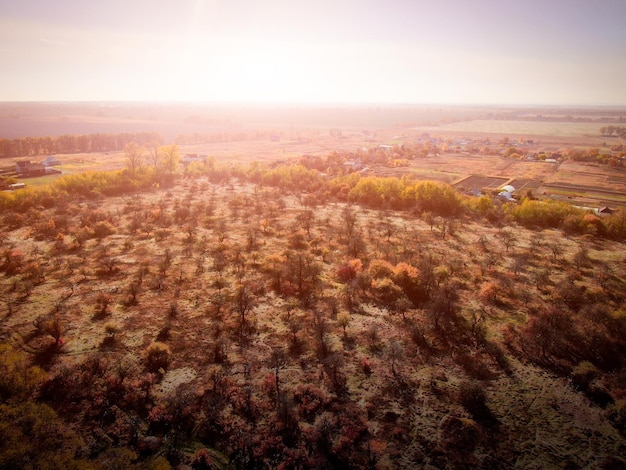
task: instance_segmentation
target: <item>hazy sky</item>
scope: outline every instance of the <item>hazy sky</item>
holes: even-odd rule
[[[0,101],[74,100],[243,101],[298,103],[367,102],[515,104],[626,104],[626,0],[613,0],[157,0],[0,0]]]

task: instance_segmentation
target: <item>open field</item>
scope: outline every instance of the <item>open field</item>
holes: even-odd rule
[[[208,104],[142,103],[0,103],[0,138],[70,134],[134,132],[160,132],[169,140],[174,140],[179,133],[207,133],[229,131],[234,132],[264,129],[319,129],[342,128],[377,129],[425,125],[474,118],[488,112],[488,108],[476,107],[410,105],[402,106],[366,105],[344,106],[333,105],[317,106],[271,106]]]
[[[466,177],[455,183],[455,186],[465,188],[463,189],[470,190],[475,188],[480,189],[487,188],[495,190],[504,185],[510,180],[506,178],[471,175],[473,176]]]
[[[499,156],[444,152],[438,155],[410,160],[408,166],[394,168],[384,165],[370,165],[368,173],[381,176],[400,176],[409,174],[421,179],[428,179],[451,184],[460,179],[472,176],[494,178],[495,182],[521,179],[533,182],[525,189],[531,189],[538,194],[543,193],[559,198],[573,196],[584,199],[585,205],[596,206],[613,205],[622,207],[626,193],[626,172],[603,165],[575,162],[555,163],[507,159]],[[203,154],[215,157],[218,163],[247,165],[253,162],[266,163],[296,161],[303,155],[326,156],[333,152],[348,153],[364,149],[375,149],[394,140],[400,144],[412,145],[422,133],[404,131],[400,134],[392,130],[382,130],[374,135],[364,135],[357,131],[343,131],[341,138],[314,131],[292,138],[287,134],[277,141],[265,139],[186,145],[180,145],[181,154]],[[63,165],[56,167],[66,175],[84,171],[99,171],[125,168],[126,162],[123,152],[56,155]],[[26,184],[38,186],[55,179],[58,175],[24,180]],[[550,187],[541,189],[543,183]],[[477,189],[489,187],[477,185]],[[470,190],[478,183],[472,183]]]
[[[604,124],[600,123],[560,122],[546,122],[515,120],[472,120],[470,121],[458,122],[425,128],[431,132],[444,132],[449,131],[469,133],[491,134],[517,136],[517,135],[528,136],[557,137],[597,137],[600,133],[600,129]]]
[[[262,105],[159,103],[0,103],[0,138],[55,136],[66,134],[114,133],[129,132],[159,132],[170,142],[179,134],[227,132],[253,132],[259,130],[282,130],[288,132],[296,130],[363,129],[374,131],[386,129],[415,129],[438,133],[456,133],[505,134],[552,137],[598,136],[603,123],[617,123],[626,116],[626,110],[614,109],[523,109],[508,107],[431,105],[363,105],[343,106],[331,105],[309,106],[287,105],[280,106]],[[543,115],[550,120],[540,120]],[[560,116],[562,121],[555,121]]]

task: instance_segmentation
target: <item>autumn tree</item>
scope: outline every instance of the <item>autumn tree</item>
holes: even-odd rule
[[[61,319],[57,310],[46,316],[40,316],[35,319],[34,323],[35,329],[37,334],[45,334],[50,336],[54,339],[56,348],[62,346],[62,337],[65,331],[65,326]]]
[[[78,434],[65,422],[61,420],[52,408],[45,404],[39,404],[32,401],[25,401],[14,404],[0,404],[0,432],[2,436],[0,440],[0,468],[7,469],[30,468],[94,468],[95,466],[84,458],[85,444]]]
[[[342,328],[344,341],[348,340],[347,328],[350,323],[351,319],[349,312],[342,312],[338,315],[337,320],[338,325]]]
[[[162,175],[170,179],[176,172],[178,168],[180,161],[180,154],[178,146],[175,144],[170,144],[172,145],[162,146],[158,148],[159,161],[161,165]]]
[[[131,175],[134,175],[142,168],[145,151],[145,149],[134,142],[131,142],[126,145],[124,149],[124,154],[127,168]]]
[[[342,212],[342,217],[344,224],[346,237],[349,239],[352,238],[357,225],[358,219],[357,214],[351,206],[345,206]]]
[[[304,251],[288,251],[286,254],[286,265],[288,276],[295,288],[299,298],[306,299],[312,292],[317,282],[320,271],[320,267],[311,254]]]
[[[298,214],[297,219],[300,224],[302,229],[306,231],[307,237],[309,240],[311,237],[311,229],[315,220],[315,214],[311,209],[307,209]]]
[[[144,357],[146,369],[151,372],[156,372],[164,370],[168,367],[170,359],[171,353],[169,346],[161,342],[154,342],[148,346],[144,353]]]
[[[498,298],[499,290],[497,285],[493,282],[486,282],[481,288],[479,293],[479,297],[483,302],[491,304],[495,304],[498,302]]]
[[[0,378],[0,396],[5,402],[13,398],[26,399],[35,391],[40,382],[44,379],[45,375],[39,367],[30,365],[29,360],[25,353],[10,346],[9,344],[4,343],[0,345]]]

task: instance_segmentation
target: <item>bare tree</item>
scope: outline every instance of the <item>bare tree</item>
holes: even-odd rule
[[[145,152],[145,149],[134,142],[131,142],[126,145],[124,149],[124,153],[127,167],[130,173],[134,174],[140,170],[143,164],[143,160]]]
[[[307,209],[298,214],[297,219],[300,224],[302,229],[306,231],[307,237],[309,240],[311,237],[311,229],[315,220],[315,214],[311,209]]]
[[[159,175],[162,162],[161,164],[162,159],[158,144],[156,143],[151,143],[149,146],[149,152],[151,163],[152,163],[155,175]]]
[[[284,352],[282,348],[275,348],[270,355],[269,364],[274,371],[275,380],[277,403],[280,398],[280,379],[279,375],[280,371],[287,363],[287,357]]]
[[[511,247],[517,242],[517,237],[515,233],[511,230],[506,228],[499,231],[498,235],[505,246],[507,253]]]
[[[233,298],[235,311],[239,314],[239,331],[240,339],[243,340],[250,327],[248,315],[255,304],[255,297],[252,291],[252,288],[248,282],[244,281],[237,284]]]
[[[548,244],[550,245],[548,245],[553,255],[553,260],[556,261],[559,255],[562,254],[563,250],[562,246],[560,242],[556,240],[553,241]]]
[[[357,217],[356,213],[351,206],[345,206],[342,212],[342,217],[345,225],[346,235],[348,239],[352,238],[354,232],[357,224]]]
[[[396,379],[399,375],[397,367],[398,362],[404,357],[404,349],[402,345],[396,338],[392,338],[389,342],[387,349],[387,356],[391,363],[391,370],[392,374]]]

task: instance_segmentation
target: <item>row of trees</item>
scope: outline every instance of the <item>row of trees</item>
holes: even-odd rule
[[[610,238],[616,240],[626,240],[626,211],[620,210],[609,216],[601,218],[583,209],[572,206],[564,202],[523,199],[520,204],[508,205],[506,209],[515,221],[530,228],[559,228],[569,235],[579,235],[586,234]]]
[[[153,143],[148,147],[144,147],[134,141],[125,145],[124,152],[128,172],[133,176],[143,173],[150,169],[153,176],[157,178],[164,177],[171,179],[178,171],[181,159],[180,150],[176,144],[160,146]]]
[[[445,216],[459,215],[463,208],[461,195],[450,186],[444,183],[429,181],[418,181],[408,178],[401,179],[390,177],[385,178],[377,177],[362,177],[357,179],[354,185],[347,194],[348,200],[374,208],[411,209],[415,209],[420,212],[432,212],[438,215]],[[355,179],[341,179],[349,184]]]
[[[0,208],[9,211],[24,212],[35,207],[52,207],[57,204],[78,198],[95,199],[105,196],[117,196],[127,194],[131,194],[151,188],[172,184],[179,170],[180,154],[178,146],[174,144],[162,146],[155,145],[148,150],[134,142],[125,145],[126,169],[104,172],[86,172],[70,175],[64,175],[54,180],[50,185],[39,188],[30,187],[16,192],[0,192]]]
[[[72,135],[67,134],[55,137],[29,137],[13,139],[0,139],[0,158],[7,158],[30,157],[40,155],[119,151],[123,150],[126,145],[133,142],[143,145],[159,145],[163,142],[163,138],[159,133],[142,132],[137,133],[102,134]]]
[[[549,228],[561,228],[569,234],[591,234],[618,240],[626,240],[626,216],[623,210],[602,218],[564,202],[542,201],[525,198],[520,203],[500,204],[485,196],[477,197],[462,195],[448,184],[430,181],[421,181],[408,177],[399,178],[362,176],[357,173],[331,178],[325,177],[316,170],[310,170],[301,165],[281,165],[272,169],[255,163],[248,167],[216,165],[213,158],[201,163],[192,163],[186,167],[186,175],[204,176],[213,182],[218,183],[236,179],[289,191],[304,191],[310,195],[303,197],[303,204],[312,206],[332,199],[360,204],[375,209],[407,210],[434,216],[451,217],[470,215],[501,224],[513,220],[528,227]],[[68,197],[78,196],[89,199],[105,196],[132,194],[152,187],[171,184],[179,171],[180,153],[176,144],[146,148],[130,142],[125,148],[127,169],[109,172],[90,172],[60,177],[47,187],[0,193],[0,209],[23,211],[38,206],[49,207]]]
[[[615,135],[621,138],[626,138],[626,127],[622,126],[608,125],[609,126],[604,126],[600,128],[600,132],[602,136],[608,136],[610,137]]]

